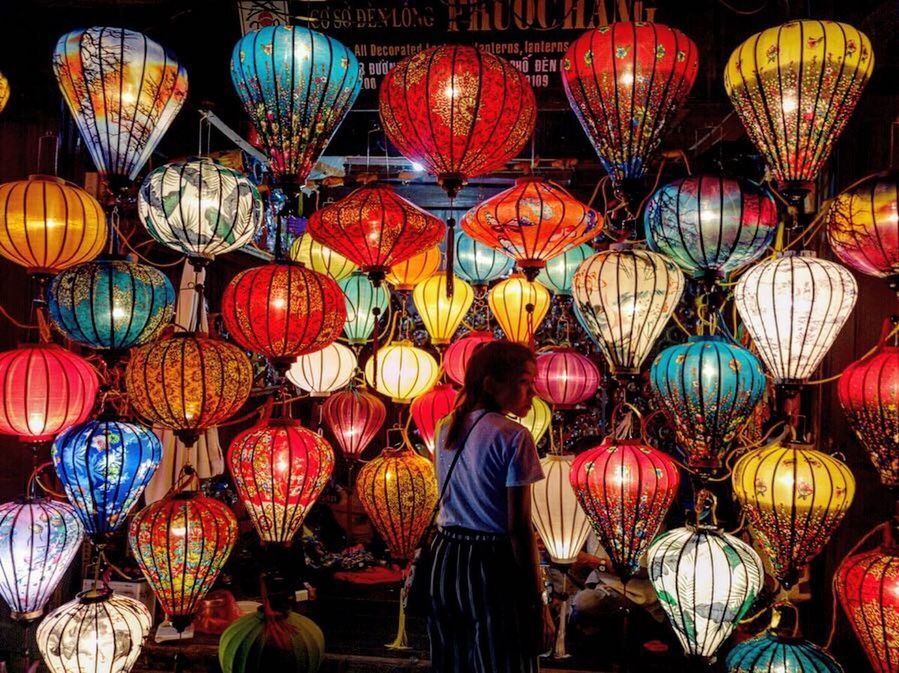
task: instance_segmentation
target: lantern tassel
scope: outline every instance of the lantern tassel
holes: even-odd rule
[[[399,599],[399,611],[398,628],[396,638],[390,643],[386,645],[386,649],[399,650],[406,650],[410,649],[408,642],[405,623],[406,623],[404,607],[402,598]]]

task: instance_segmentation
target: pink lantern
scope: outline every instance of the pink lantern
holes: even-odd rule
[[[495,339],[491,332],[471,332],[466,336],[452,343],[447,349],[444,355],[443,364],[446,375],[459,386],[464,385],[464,378],[468,362],[477,346]]]
[[[537,359],[537,370],[534,386],[539,397],[557,408],[571,408],[594,395],[599,385],[600,375],[598,367],[588,358],[568,346],[540,354]]]
[[[422,438],[431,454],[435,452],[435,431],[437,423],[452,411],[455,406],[458,390],[450,384],[438,384],[412,401],[410,408],[410,412]]]

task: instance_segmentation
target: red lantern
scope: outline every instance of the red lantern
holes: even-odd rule
[[[538,397],[558,408],[570,408],[592,397],[599,386],[600,374],[598,367],[588,358],[582,355],[569,346],[540,354],[537,359],[537,369],[534,384]]]
[[[453,342],[446,350],[443,360],[444,371],[450,379],[459,385],[463,385],[468,362],[477,346],[494,340],[493,334],[489,332],[472,332],[464,337]]]
[[[39,442],[48,441],[70,426],[85,421],[92,410],[98,388],[98,380],[95,370],[86,360],[54,344],[44,343],[21,346],[14,350],[0,353],[0,433],[18,436],[23,442]]]
[[[670,457],[638,440],[608,438],[599,445],[577,456],[571,469],[569,477],[579,503],[589,518],[604,548],[612,560],[619,577],[626,581],[638,570],[641,558],[658,531],[679,487],[679,475],[676,464]]]
[[[382,401],[376,396],[364,390],[353,389],[333,393],[322,405],[322,415],[327,426],[334,436],[344,455],[350,459],[358,459],[383,425],[386,418],[386,409]]]
[[[425,393],[413,400],[410,406],[410,412],[422,439],[432,456],[435,450],[435,430],[437,422],[449,414],[454,408],[459,391],[450,384],[438,384]]]
[[[244,348],[268,357],[279,371],[285,371],[298,356],[322,349],[338,338],[346,320],[345,300],[339,286],[333,279],[296,263],[275,263],[249,269],[237,274],[226,287],[222,299],[222,317],[231,336]]]
[[[318,434],[300,426],[299,422],[290,418],[273,418],[242,432],[233,440],[228,451],[227,460],[238,494],[263,541],[288,545],[300,527],[307,513],[318,498],[331,476],[334,466],[334,454],[327,442]]]

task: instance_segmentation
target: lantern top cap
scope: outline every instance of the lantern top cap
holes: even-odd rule
[[[82,604],[91,604],[104,602],[110,599],[113,595],[113,591],[107,587],[99,588],[95,588],[78,593],[77,598],[78,602]]]

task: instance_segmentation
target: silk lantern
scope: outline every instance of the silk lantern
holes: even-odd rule
[[[306,181],[317,160],[355,101],[362,85],[362,72],[353,51],[334,39],[303,26],[274,25],[248,32],[235,44],[231,58],[231,79],[245,110],[250,118],[268,155],[271,168],[279,183],[290,188],[301,186]]]
[[[380,430],[386,419],[386,407],[378,397],[364,390],[352,389],[332,394],[322,405],[322,418],[346,457],[350,459],[357,459]]]
[[[511,341],[527,344],[531,343],[548,310],[551,298],[549,291],[537,281],[528,281],[523,274],[516,273],[492,287],[488,294],[488,305],[507,338]]]
[[[352,350],[342,344],[334,342],[320,350],[299,356],[286,372],[286,378],[300,389],[309,393],[313,397],[326,397],[334,391],[347,386],[351,381],[355,373],[357,364],[356,357]]]
[[[539,397],[557,408],[563,409],[571,408],[593,396],[599,387],[600,375],[599,370],[590,359],[569,347],[561,347],[539,354],[537,358],[537,369],[534,381],[534,389]]]
[[[431,343],[436,346],[443,346],[448,344],[465,317],[474,300],[474,292],[470,285],[460,278],[456,278],[453,284],[454,290],[452,296],[448,296],[446,275],[439,272],[415,286],[412,295],[414,305],[431,339]]]
[[[486,286],[491,282],[507,274],[513,268],[513,260],[501,252],[471,237],[463,231],[455,240],[455,254],[453,262],[453,270],[457,276],[476,286]]]
[[[852,113],[873,70],[874,60],[870,41],[863,33],[846,24],[829,21],[802,20],[789,22],[753,35],[734,50],[725,68],[724,85],[738,115],[752,141],[764,157],[775,179],[795,200],[801,197],[817,176]]]
[[[110,27],[94,27],[67,33],[58,40],[53,56],[53,68],[60,89],[98,171],[111,182],[111,187],[116,190],[135,179],[152,154],[184,102],[188,87],[187,73],[170,52],[143,34],[126,29]]]
[[[298,262],[317,272],[328,276],[340,283],[358,270],[357,266],[345,257],[318,242],[307,233],[303,233],[294,240],[289,249],[288,255],[291,260]]]
[[[572,291],[572,282],[574,273],[580,264],[595,252],[591,245],[583,244],[570,249],[566,252],[547,260],[546,265],[538,274],[537,281],[545,286],[556,295],[570,296]]]
[[[392,265],[386,277],[387,281],[398,291],[411,291],[416,285],[432,275],[439,269],[442,261],[442,255],[439,246],[433,246],[403,262],[397,263]]]
[[[468,363],[476,348],[480,345],[494,340],[494,335],[490,332],[473,331],[463,337],[452,342],[447,348],[444,354],[443,361],[444,371],[449,378],[458,385],[463,386]]]
[[[378,318],[388,310],[390,303],[390,290],[382,285],[376,286],[361,272],[354,273],[340,281],[339,284],[344,296],[347,319],[343,329],[345,335],[351,345],[360,345],[366,343],[371,337],[374,331],[379,327]]]
[[[576,315],[588,333],[600,348],[609,364],[613,374],[631,376],[638,374],[642,364],[675,310],[683,292],[684,284],[683,274],[673,262],[663,255],[622,244],[613,244],[610,249],[593,255],[581,264],[573,277],[572,290]]]
[[[590,531],[590,522],[578,501],[570,479],[570,474],[575,456],[550,454],[540,460],[544,475],[543,479],[531,485],[532,521],[552,561],[559,564],[570,564],[575,562],[579,553],[583,548]]]
[[[410,413],[422,439],[431,455],[435,453],[436,427],[437,423],[453,411],[460,391],[450,384],[438,384],[413,400],[410,406]]]
[[[409,341],[396,341],[379,350],[377,357],[370,357],[366,363],[364,373],[366,381],[379,392],[397,403],[408,404],[429,389],[437,379],[439,372],[439,366],[435,359],[428,352],[416,347]],[[375,360],[377,360],[377,372],[375,372]]]
[[[295,612],[266,611],[261,608],[254,612],[240,617],[229,625],[219,639],[218,656],[222,673],[261,673],[265,671],[289,671],[297,673],[317,673],[324,658],[325,644],[323,632],[312,620]]]
[[[522,425],[529,430],[533,438],[535,444],[539,443],[543,436],[550,428],[552,417],[552,413],[548,404],[543,400],[536,396],[532,398],[531,407],[525,416],[521,417],[510,415],[509,417]]]
[[[749,521],[754,537],[768,552],[777,579],[786,587],[794,586],[802,571],[827,543],[851,504],[855,491],[855,479],[847,466],[835,458],[816,450],[812,446],[792,441],[786,443],[776,442],[744,454],[734,465],[732,479],[735,495]]]
[[[851,273],[839,264],[816,258],[810,250],[798,254],[788,251],[776,258],[763,261],[750,268],[738,280],[734,294],[737,310],[752,338],[767,369],[777,384],[795,385],[810,377],[832,345],[849,316],[857,297],[857,284]]]

